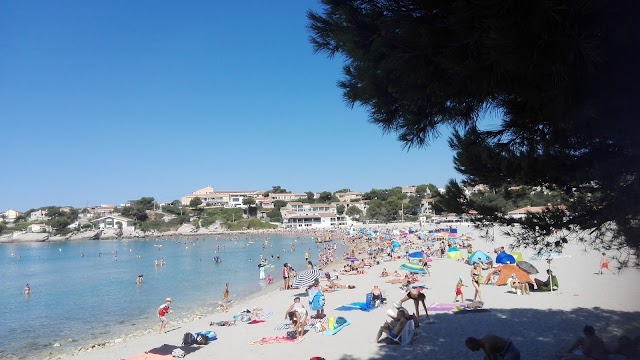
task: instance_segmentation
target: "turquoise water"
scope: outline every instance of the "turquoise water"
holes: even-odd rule
[[[232,237],[193,237],[162,240],[107,240],[52,243],[1,244],[0,249],[0,305],[0,358],[13,355],[25,358],[37,358],[50,351],[54,353],[69,352],[81,346],[113,339],[158,325],[155,310],[170,296],[173,310],[170,320],[185,318],[199,309],[207,309],[210,313],[222,296],[225,283],[229,281],[231,297],[241,299],[261,291],[267,286],[281,287],[280,270],[284,262],[290,262],[297,270],[305,268],[304,251],[311,248],[311,260],[315,263],[319,247],[308,237],[297,238],[277,235],[252,236],[243,235]],[[260,253],[269,260],[274,256],[274,268],[267,268],[266,274],[273,276],[275,283],[271,285],[259,280],[258,266]],[[22,292],[26,282],[30,285],[32,294],[26,297]],[[163,256],[166,265],[156,267],[153,262]],[[136,286],[136,276],[144,274],[144,283],[140,286]],[[212,260],[218,255],[223,261],[218,264]],[[338,243],[338,254],[342,254],[342,244]],[[296,245],[296,251],[291,252],[291,244]],[[57,342],[62,347],[52,347]]]

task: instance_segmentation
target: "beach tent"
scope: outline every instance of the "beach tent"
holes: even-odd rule
[[[515,257],[505,252],[502,252],[496,256],[496,263],[499,264],[516,264],[516,261]]]
[[[529,275],[524,271],[515,265],[507,265],[509,264],[495,267],[487,275],[484,283],[487,284],[491,281],[492,276],[496,273],[499,273],[498,277],[494,283],[499,286],[506,285],[508,280],[514,273],[519,282],[524,283],[533,283]]]
[[[523,261],[523,257],[521,252],[510,252],[511,255],[515,258],[516,262],[521,261]]]
[[[483,263],[487,263],[487,258],[492,258],[485,253],[481,251],[474,251],[470,257],[469,256],[468,263],[471,265],[475,263],[478,263],[480,259]]]
[[[462,254],[461,252],[457,250],[453,251],[449,250],[447,253],[447,258],[450,259],[460,259],[462,258]]]

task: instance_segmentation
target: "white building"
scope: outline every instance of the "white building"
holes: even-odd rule
[[[348,217],[344,215],[338,215],[336,211],[336,205],[332,204],[310,204],[298,202],[292,202],[280,209],[282,217],[282,226],[286,228],[328,228],[336,226],[347,225]]]
[[[96,219],[91,222],[97,224],[99,229],[121,228],[124,235],[132,232],[135,230],[134,221],[135,220],[115,215],[109,215]]]
[[[11,223],[15,222],[16,218],[23,214],[19,211],[10,209],[0,214],[2,219],[4,219],[4,222]]]

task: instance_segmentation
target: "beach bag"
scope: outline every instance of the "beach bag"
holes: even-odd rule
[[[345,324],[346,324],[347,320],[343,317],[337,317],[334,324],[335,324],[334,328],[337,327],[339,327]]]
[[[183,335],[182,345],[185,346],[190,346],[194,344],[196,342],[193,334],[189,332],[188,332]]]
[[[196,341],[197,345],[207,345],[209,341],[208,337],[203,334],[198,334],[196,337]]]

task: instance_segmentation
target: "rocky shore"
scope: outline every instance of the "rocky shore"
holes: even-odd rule
[[[206,227],[199,227],[189,224],[184,224],[175,231],[160,232],[156,231],[142,231],[136,230],[132,232],[123,232],[119,229],[110,228],[106,229],[78,231],[63,235],[54,236],[48,233],[33,233],[24,231],[16,232],[0,236],[0,243],[42,242],[66,241],[87,240],[104,240],[125,239],[154,238],[176,236],[184,236],[213,235],[226,233],[227,231],[219,222]]]

